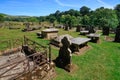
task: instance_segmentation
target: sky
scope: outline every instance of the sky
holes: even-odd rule
[[[91,10],[95,10],[95,9],[100,7],[111,8],[113,9],[117,4],[120,4],[120,0],[0,0],[0,13],[3,13],[11,15],[19,15],[34,16],[44,16],[48,15],[52,13],[55,13],[57,10],[62,11],[66,11],[70,9],[72,9],[79,10],[82,6],[86,6],[90,8]]]

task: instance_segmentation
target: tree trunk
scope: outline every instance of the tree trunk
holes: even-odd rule
[[[116,29],[115,41],[114,39],[115,42],[120,42],[120,27],[119,25]]]

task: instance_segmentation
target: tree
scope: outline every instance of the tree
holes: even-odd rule
[[[106,26],[109,27],[113,28],[117,27],[118,23],[118,19],[116,14],[114,10],[105,8],[98,8],[100,9],[96,9],[96,11],[94,11],[93,15],[94,13],[94,18],[93,16],[94,20],[94,24],[95,26],[106,27]]]
[[[4,17],[1,13],[0,15],[0,22],[3,22],[4,21]]]
[[[57,10],[54,15],[55,15],[56,19],[59,15],[60,17],[60,12],[61,11]]]
[[[52,23],[54,23],[55,19],[56,20],[55,16],[49,16],[49,21]]]
[[[103,29],[103,35],[109,35],[109,28],[116,28],[118,25],[118,21],[117,16],[114,10],[106,8],[102,8],[104,7],[100,8],[96,9],[97,10],[93,13],[94,15],[94,20],[93,18],[94,22],[94,25],[97,26],[104,28]]]
[[[28,20],[26,21],[31,22],[39,22],[39,20],[35,17],[30,17],[26,19]]]
[[[90,25],[90,20],[89,16],[86,15],[82,17],[82,25]]]
[[[80,8],[80,13],[83,15],[81,16],[88,15],[90,12],[90,8],[89,8],[85,6],[84,6]]]
[[[60,23],[60,16],[61,18],[60,13],[62,13],[58,10],[57,10],[54,15],[55,15],[57,21]]]
[[[78,18],[74,17],[76,16],[72,16],[68,14],[66,15],[62,15],[61,18],[61,22],[66,25],[71,29],[73,25],[74,26],[80,23],[77,21],[79,21]]]
[[[4,22],[4,17],[1,13],[0,15],[0,27],[1,29],[2,25],[1,23]]]
[[[38,18],[39,22],[43,22],[46,21],[46,17],[45,16],[41,16],[39,17]]]
[[[119,26],[120,24],[120,4],[116,5],[117,6],[113,9],[115,10],[119,21]]]

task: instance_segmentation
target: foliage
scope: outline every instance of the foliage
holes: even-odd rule
[[[120,4],[117,4],[119,5],[115,5],[117,6],[113,9],[117,11],[116,12],[119,22],[119,26],[120,24]]]
[[[91,21],[94,21],[94,25],[96,26],[105,27],[110,27],[114,28],[117,27],[118,23],[117,15],[116,14],[114,10],[101,7],[102,8],[95,9],[97,10],[93,12],[94,17],[93,15],[91,19],[93,20]]]
[[[90,20],[89,16],[85,15],[82,17],[82,25],[90,25]]]
[[[4,17],[1,13],[0,15],[0,22],[3,22],[4,21]]]
[[[55,19],[56,20],[55,16],[51,15],[50,14],[49,18],[48,18],[51,23],[54,23]]]
[[[26,21],[31,22],[38,22],[38,19],[35,17],[30,17],[26,19],[28,20]]]
[[[78,18],[74,16],[72,16],[68,14],[66,15],[62,15],[61,20],[61,21],[63,24],[67,24],[71,27],[72,26],[78,25],[79,23],[79,18],[80,20],[79,16]]]
[[[92,26],[90,25],[97,27],[105,27],[105,26],[114,28],[119,25],[117,24],[120,23],[120,4],[116,5],[116,6],[114,10],[102,7],[99,8],[93,11],[88,7],[86,6],[82,6],[79,11],[77,10],[71,9],[67,11],[64,11],[62,12],[58,10],[54,13],[51,14],[47,16],[38,16],[40,17],[32,16],[34,17],[26,16],[12,16],[3,14],[1,15],[5,17],[4,18],[0,18],[1,19],[6,21],[10,21],[25,22],[49,22],[53,24],[57,23],[58,24],[66,24],[70,26],[71,27],[81,24],[82,25],[88,25]]]
[[[90,12],[90,8],[89,8],[85,6],[84,6],[80,8],[80,13],[83,15],[81,16],[88,15]]]

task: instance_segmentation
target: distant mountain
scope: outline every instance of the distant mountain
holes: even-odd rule
[[[7,15],[8,14],[0,13],[0,15],[7,16]]]
[[[17,15],[10,15],[2,13],[0,13],[0,15],[3,15],[4,17],[8,17],[21,18],[28,18],[32,16],[30,16],[19,15],[15,16]]]

